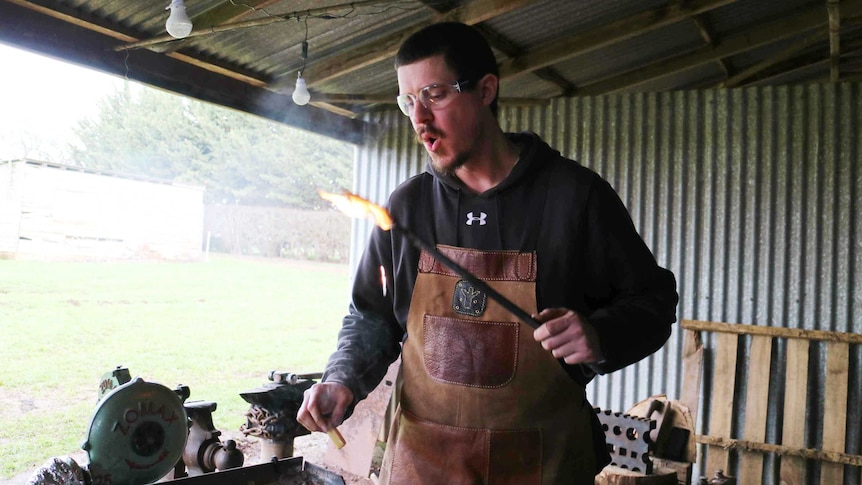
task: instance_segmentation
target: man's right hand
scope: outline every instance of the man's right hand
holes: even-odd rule
[[[353,393],[345,386],[339,383],[332,382],[316,383],[304,392],[304,398],[296,417],[297,421],[310,431],[326,432],[341,424],[348,407],[353,401]]]

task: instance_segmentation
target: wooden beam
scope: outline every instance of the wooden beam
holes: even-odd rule
[[[754,451],[765,453],[774,453],[783,456],[795,456],[813,460],[856,466],[862,466],[862,455],[855,455],[830,451],[824,451],[812,449],[803,449],[779,445],[726,438],[708,435],[696,435],[695,438],[698,443],[719,447],[726,450],[733,449],[739,450]]]
[[[696,331],[686,330],[683,336],[684,341],[682,359],[683,377],[681,385],[680,402],[688,408],[693,420],[697,420],[699,409],[700,385],[703,378],[704,362],[704,348],[700,338],[700,333]],[[690,438],[687,442],[687,462],[702,462],[703,456],[697,456],[698,451],[694,441]]]
[[[810,342],[805,339],[788,339],[786,345],[785,390],[784,409],[782,428],[782,445],[802,449],[805,445],[805,426],[799,424],[805,422],[807,402],[808,365],[809,359]],[[803,459],[796,456],[786,456],[782,457],[779,483],[788,484],[806,484],[807,468]]]
[[[520,56],[503,61],[500,65],[501,78],[513,78],[600,48],[656,30],[682,20],[735,2],[737,0],[693,0],[682,5],[675,3],[620,19],[591,30],[561,39],[557,39],[537,49],[527,52]]]
[[[701,15],[692,16],[692,20],[705,42],[705,46],[714,46],[716,42],[715,37],[708,26],[706,24]],[[717,63],[724,73],[726,77],[730,75],[730,70],[725,59],[717,59]]]
[[[507,57],[515,57],[523,54],[525,50],[502,36],[490,28],[482,24],[477,24],[474,27],[481,32],[488,41],[491,47],[501,52]],[[575,85],[554,69],[550,67],[546,67],[532,72],[535,76],[557,87],[561,96],[570,96],[574,94],[576,89]]]
[[[718,436],[730,437],[733,427],[733,412],[735,399],[737,356],[739,337],[728,333],[719,333],[716,337],[716,355],[714,363],[714,371],[710,409],[709,432]],[[728,470],[730,455],[726,449],[711,448],[707,452],[707,470]],[[717,400],[716,396],[721,396]]]
[[[243,0],[239,4],[228,0],[202,13],[191,18],[193,28],[199,31],[204,31],[219,25],[227,23],[235,22],[271,5],[279,0]],[[187,46],[191,41],[187,38],[174,42],[166,42],[162,44],[154,45],[150,49],[156,52],[173,52]]]
[[[313,100],[308,103],[317,108],[325,110],[338,115],[347,117],[352,119],[357,117],[360,114],[346,108],[340,107],[328,102],[321,100]]]
[[[289,96],[280,95],[238,79],[198,66],[172,56],[167,56],[142,49],[132,52],[114,52],[112,47],[116,42],[116,34],[98,32],[86,26],[77,25],[66,21],[8,1],[0,1],[0,40],[23,48],[111,74],[122,76],[183,95],[257,115],[281,123],[352,143],[362,143],[367,124],[360,120],[353,120],[317,109],[305,109],[294,104]]]
[[[443,14],[437,14],[430,21],[418,23],[411,28],[390,34],[368,45],[362,45],[343,51],[337,55],[328,57],[319,62],[307,66],[303,74],[311,86],[319,84],[341,76],[347,75],[365,67],[393,57],[404,40],[412,34],[430,24],[445,21],[458,21],[468,24],[473,25],[512,11],[526,7],[537,2],[537,0],[474,0]]]
[[[142,34],[126,31],[116,26],[106,26],[101,19],[90,18],[79,13],[74,14],[66,11],[66,7],[61,6],[49,7],[35,1],[17,0],[6,0],[6,2],[70,24],[123,42],[136,42]],[[177,53],[170,53],[165,55],[210,71],[239,80],[254,86],[262,87],[267,83],[257,78],[207,61]]]
[[[156,45],[167,43],[185,42],[192,38],[210,35],[214,33],[225,32],[268,25],[309,16],[327,13],[386,2],[388,0],[361,0],[352,3],[299,11],[278,15],[273,15],[260,18],[211,26],[207,28],[193,29],[191,33],[181,41],[167,34],[115,47],[114,50],[119,51],[135,49],[145,47],[150,48]]]
[[[192,20],[194,25],[204,29],[239,20],[244,18],[251,14],[277,3],[279,0],[243,0],[237,3],[227,0],[199,15],[195,16]]]
[[[595,95],[615,92],[707,63],[732,55],[750,50],[791,36],[798,35],[815,28],[822,28],[828,23],[827,15],[822,7],[815,6],[787,17],[775,20],[747,30],[721,41],[713,47],[700,49],[694,52],[659,62],[619,75],[597,81],[579,88],[578,95]],[[862,0],[845,0],[842,5],[848,13],[862,13]]]
[[[336,94],[314,93],[311,101],[318,101],[324,103],[353,104],[383,104],[392,105],[396,104],[395,96],[364,95],[346,94]],[[550,99],[546,98],[503,97],[500,97],[499,103],[507,105],[534,106],[545,106],[550,104]]]
[[[813,34],[807,36],[801,41],[794,44],[776,54],[742,70],[715,86],[717,88],[729,88],[738,86],[747,79],[793,57],[814,45],[824,41],[828,34],[823,29],[815,31]]]
[[[682,329],[748,335],[758,335],[783,338],[790,338],[838,342],[854,344],[862,344],[862,334],[800,329],[780,327],[770,327],[753,325],[693,320],[683,320],[681,323]]]
[[[837,82],[840,76],[839,68],[840,64],[840,20],[841,16],[839,8],[839,0],[827,0],[827,9],[829,22],[830,60],[830,75],[832,82]]]
[[[363,113],[376,109],[374,106],[390,108],[395,104],[394,96],[357,95],[351,94],[332,94],[314,93],[310,104],[318,108],[349,118],[356,118]],[[501,106],[520,106],[524,107],[547,106],[551,103],[550,98],[512,98],[502,97],[498,99]],[[338,105],[353,105],[351,109]],[[358,108],[362,105],[366,107]]]
[[[749,441],[760,442],[766,441],[771,359],[771,348],[772,338],[765,336],[752,336],[750,340],[748,373],[746,389],[745,410],[745,418],[742,433],[742,438]],[[761,454],[742,451],[739,455],[739,483],[759,483],[762,477],[763,469],[763,458]]]
[[[823,387],[829,390],[828,398],[824,400],[823,419],[823,430],[822,447],[825,452],[833,452],[842,453],[845,449],[845,440],[847,424],[848,388],[850,384],[849,375],[849,343],[832,342],[827,345],[826,370],[826,380]],[[836,464],[824,464],[821,468],[821,484],[839,484],[844,482],[844,467]],[[858,402],[851,404],[858,411]]]
[[[830,61],[828,57],[819,52],[811,52],[813,53],[804,54],[787,62],[783,68],[780,64],[773,70],[762,73],[755,78],[751,78],[738,86],[740,87],[754,86],[775,83],[777,78],[815,67],[826,65],[827,70]],[[842,57],[848,57],[862,53],[862,38],[857,39],[848,40],[843,43],[843,47],[844,53]],[[827,72],[825,76],[819,76],[808,81],[814,83],[831,83],[831,74]],[[842,75],[840,82],[848,82],[852,80],[850,77]]]

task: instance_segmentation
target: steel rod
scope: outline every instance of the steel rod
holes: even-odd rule
[[[398,229],[402,233],[416,246],[426,251],[465,280],[484,292],[490,297],[525,323],[536,329],[543,324],[535,319],[526,311],[520,307],[463,267],[441,252],[433,245],[424,241],[411,231],[395,222],[393,222],[393,228]]]

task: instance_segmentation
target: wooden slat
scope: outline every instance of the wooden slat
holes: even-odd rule
[[[789,447],[804,448],[805,419],[807,396],[809,341],[802,339],[787,339],[785,379],[785,395],[783,419],[782,444]],[[791,456],[782,456],[779,475],[781,484],[788,485],[800,485],[806,483],[807,470],[803,458]]]
[[[716,337],[717,342],[711,401],[712,405],[709,429],[709,435],[730,438],[732,423],[733,401],[736,371],[738,339],[737,334],[719,333]],[[719,469],[728,470],[729,458],[728,450],[712,447],[708,450],[707,463],[707,471],[711,472]]]
[[[743,429],[743,439],[748,441],[765,442],[766,429],[772,338],[765,336],[753,336],[751,340],[749,360],[745,412],[745,423]],[[763,471],[763,455],[755,452],[742,452],[740,458],[740,464],[739,483],[761,483]]]
[[[696,422],[699,404],[700,386],[702,376],[703,364],[703,346],[701,341],[699,332],[688,330],[684,330],[683,365],[683,375],[681,395],[680,401],[689,408],[690,413],[692,420]],[[688,451],[687,456],[690,461],[701,461],[703,456],[697,456],[695,442],[695,440],[691,439],[688,442]]]
[[[691,330],[752,335],[763,335],[775,337],[803,339],[836,342],[842,342],[852,344],[862,344],[862,334],[788,328],[782,327],[771,327],[752,325],[692,320],[683,320],[681,324],[682,328]]]
[[[827,451],[843,452],[845,447],[845,432],[847,409],[847,395],[849,364],[849,345],[845,343],[829,343],[827,350],[827,369],[825,387],[830,393],[824,404],[823,433],[823,441],[822,448]],[[821,485],[843,484],[844,474],[842,465],[823,463],[821,470]]]
[[[756,451],[784,456],[800,457],[805,459],[838,464],[862,467],[862,455],[858,455],[813,449],[802,449],[765,443],[751,442],[742,440],[703,435],[696,435],[695,438],[698,443],[730,450]]]
[[[862,455],[845,453],[845,438],[848,414],[848,391],[850,346],[862,343],[862,335],[858,334],[724,323],[684,320],[681,325],[685,330],[714,332],[716,342],[713,389],[705,391],[705,398],[710,400],[712,415],[703,419],[709,420],[708,435],[695,435],[696,442],[708,446],[706,473],[729,468],[728,456],[739,456],[737,471],[739,483],[760,483],[763,473],[763,454],[769,453],[780,458],[775,470],[782,485],[796,485],[807,483],[812,468],[809,459],[818,462],[821,485],[844,483],[846,466],[862,467]],[[818,449],[806,449],[807,406],[809,389],[809,357],[811,340],[823,341],[827,349],[824,389],[828,390],[824,401],[823,438]],[[781,444],[765,443],[772,342],[774,338],[787,338],[787,363],[784,371],[785,393]],[[732,415],[738,407],[733,406],[736,366],[736,353],[739,335],[751,335],[751,349],[745,366],[748,370],[745,403],[745,412],[740,439],[731,438],[732,424],[740,419]],[[686,340],[683,358],[688,357],[691,344]]]

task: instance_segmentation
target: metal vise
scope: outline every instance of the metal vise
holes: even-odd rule
[[[320,379],[323,373],[299,374],[287,372],[271,371],[268,376],[269,382],[260,387],[241,393],[241,397],[252,405],[246,414],[247,422],[239,428],[242,433],[260,438],[261,442],[260,462],[264,462],[275,458],[279,459],[293,456],[293,446],[295,437],[310,434],[308,430],[296,421],[296,415],[302,402],[304,391],[314,384],[313,379]]]
[[[244,462],[244,455],[237,447],[235,441],[231,440],[222,443],[219,438],[221,432],[215,429],[212,420],[212,412],[216,410],[217,403],[202,400],[183,403],[190,422],[190,426],[187,443],[184,449],[182,462],[187,468],[189,477],[221,470],[242,467]]]

